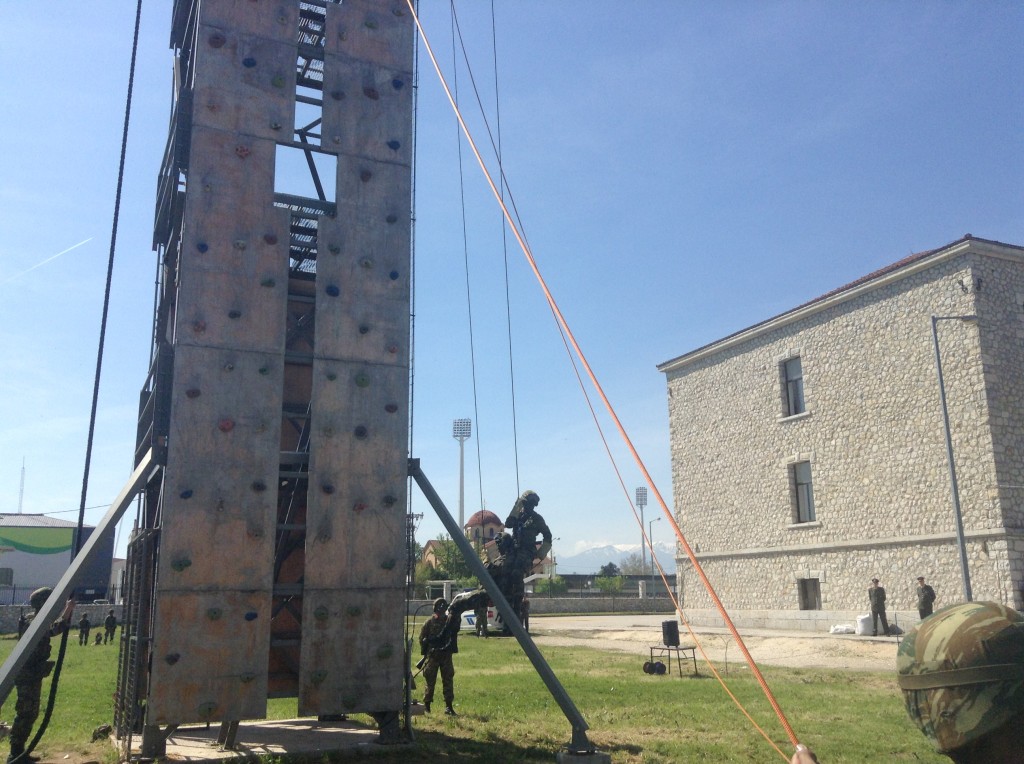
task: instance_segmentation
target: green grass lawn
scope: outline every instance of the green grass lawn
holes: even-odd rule
[[[643,674],[644,650],[634,655],[581,648],[545,647],[541,639],[540,648],[589,726],[588,739],[617,763],[722,762],[777,762],[782,760],[736,708],[714,678]],[[556,751],[571,740],[571,727],[514,640],[505,638],[479,639],[464,635],[456,661],[456,718],[443,716],[439,688],[434,713],[414,718],[415,744],[398,748],[375,748],[376,760],[411,762],[551,763]],[[815,749],[824,764],[885,761],[944,762],[907,719],[892,674],[761,667],[781,706],[801,740]],[[37,750],[47,761],[92,759],[111,763],[117,756],[108,742],[91,743],[94,728],[112,720],[112,701],[117,669],[117,646],[79,647],[72,633],[55,711],[48,731]],[[785,734],[748,670],[731,664],[727,682],[755,719],[788,754],[791,750]],[[271,718],[295,716],[295,701],[274,700],[267,711]],[[13,696],[3,705],[0,717],[9,723],[13,720]],[[366,753],[328,756],[335,763],[366,758]],[[1,638],[0,659],[13,648],[14,639]],[[421,677],[412,697],[421,698],[424,687]],[[368,716],[355,715],[353,721],[373,725]]]

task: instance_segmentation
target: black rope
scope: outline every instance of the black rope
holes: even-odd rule
[[[106,327],[110,297],[119,212],[123,181],[130,114],[139,36],[142,0],[138,0],[137,5],[127,94],[114,210],[96,366],[85,459],[82,489],[77,528],[77,536],[72,555],[72,561],[81,550],[83,542],[84,515],[93,442]],[[28,758],[46,731],[54,709],[61,670],[66,651],[70,624],[65,622],[49,691],[46,710],[35,735],[24,752],[12,760],[9,764]]]

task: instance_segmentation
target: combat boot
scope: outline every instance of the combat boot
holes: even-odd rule
[[[445,715],[454,716],[458,716],[458,715],[451,704],[447,704],[445,710]]]
[[[428,700],[424,702],[425,713],[430,713],[431,709],[431,701]]]

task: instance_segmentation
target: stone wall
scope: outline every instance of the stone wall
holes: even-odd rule
[[[938,591],[940,606],[961,599],[962,587],[930,316],[979,315],[979,321],[940,320],[938,333],[974,599],[992,599],[1020,607],[1024,542],[1021,531],[1024,437],[1020,380],[1024,368],[1022,309],[1024,302],[1024,268],[1019,257],[989,258],[991,248],[971,242],[956,255],[884,280],[873,288],[850,292],[849,299],[821,300],[815,309],[794,310],[790,321],[767,322],[766,329],[734,343],[724,342],[667,371],[674,493],[681,528],[727,609],[799,611],[798,581],[818,579],[822,611],[853,612],[866,607],[866,589],[872,576],[882,579],[893,607],[913,609],[915,577],[923,574]],[[807,412],[787,417],[781,364],[798,355],[802,364]],[[792,464],[810,462],[816,515],[812,522],[796,522]],[[679,562],[684,607],[702,609],[712,605],[687,559]]]

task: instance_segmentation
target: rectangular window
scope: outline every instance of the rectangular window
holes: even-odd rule
[[[795,504],[794,511],[796,523],[806,523],[815,521],[815,511],[810,462],[803,461],[793,464],[791,468]]]
[[[792,416],[802,413],[806,410],[804,396],[804,391],[801,360],[799,356],[786,360],[782,365],[782,373],[784,386],[785,408],[785,416]]]
[[[800,610],[821,610],[820,580],[816,578],[798,579],[799,595],[799,606]]]

